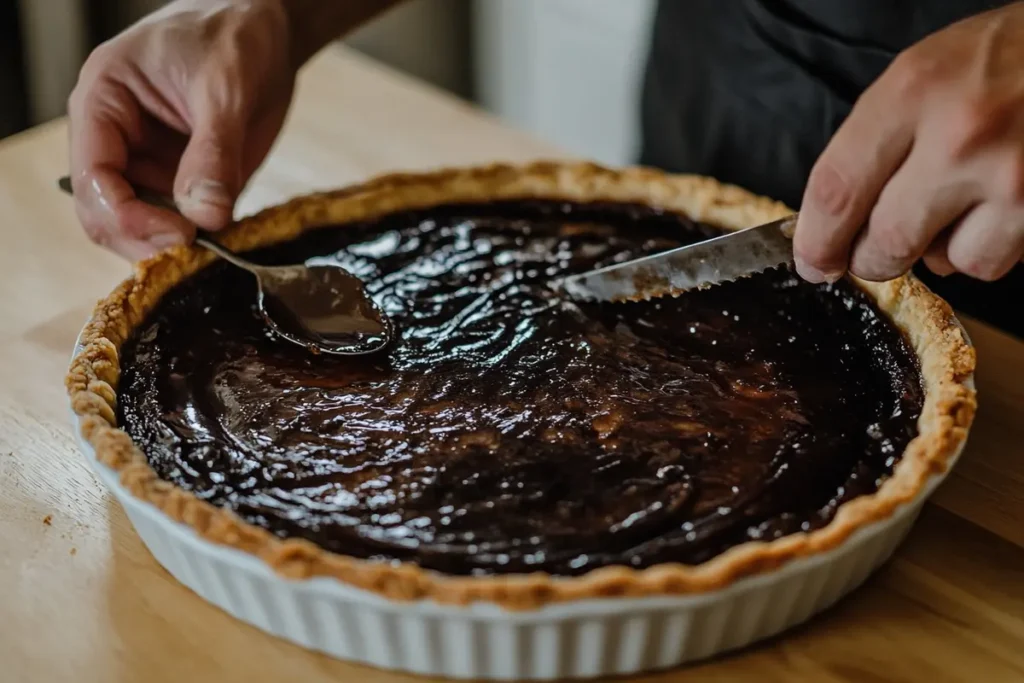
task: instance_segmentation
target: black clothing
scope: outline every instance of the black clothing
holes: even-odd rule
[[[864,89],[879,76],[898,52],[956,20],[1010,3],[985,0],[660,0],[644,85],[642,104],[643,144],[640,162],[671,171],[701,173],[799,207],[806,179],[816,159]],[[1024,265],[997,283],[982,283],[960,275],[937,278],[919,265],[914,271],[934,290],[959,309],[1024,338],[1024,320],[1020,314],[1024,300]]]

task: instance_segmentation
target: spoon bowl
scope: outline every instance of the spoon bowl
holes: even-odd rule
[[[341,267],[327,265],[262,267],[258,276],[258,306],[268,327],[278,336],[308,348],[311,352],[338,355],[362,355],[384,349],[392,340],[394,333],[390,320],[373,299],[366,294],[361,281]]]
[[[236,266],[248,271],[256,278],[258,287],[257,308],[268,327],[275,336],[303,347],[313,353],[348,356],[364,355],[379,352],[389,345],[395,336],[394,326],[383,310],[367,293],[362,281],[339,265],[306,265],[266,266],[252,263],[213,240],[209,233],[197,229],[196,243]],[[181,214],[172,199],[141,188],[134,188],[137,198],[159,208]],[[58,180],[59,187],[68,194],[73,194],[70,178],[66,176]]]

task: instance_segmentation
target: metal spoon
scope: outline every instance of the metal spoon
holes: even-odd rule
[[[252,263],[214,241],[208,233],[197,229],[196,243],[255,276],[258,286],[257,306],[268,327],[281,338],[304,347],[312,352],[336,355],[362,355],[376,352],[387,346],[394,338],[394,327],[385,313],[366,292],[362,281],[338,265],[313,265],[265,266]],[[144,202],[181,215],[172,198],[136,187],[136,196]],[[57,181],[60,189],[69,194],[73,194],[70,178],[66,176]]]

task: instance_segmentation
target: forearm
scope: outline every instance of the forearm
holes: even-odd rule
[[[296,66],[303,64],[318,51],[332,41],[353,30],[392,7],[398,4],[403,0],[281,0],[288,18],[291,38],[291,50],[293,62]]]

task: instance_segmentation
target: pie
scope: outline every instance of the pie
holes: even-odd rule
[[[787,215],[783,205],[707,178],[636,168],[612,170],[588,164],[541,162],[383,176],[348,189],[302,197],[243,220],[221,236],[225,244],[267,264],[333,260],[359,276],[394,321],[401,338],[379,357],[325,357],[273,338],[255,311],[255,283],[249,275],[194,248],[173,249],[137,266],[136,273],[96,307],[66,381],[85,438],[131,493],[209,540],[254,554],[287,578],[327,576],[396,600],[427,598],[456,605],[482,599],[516,610],[587,597],[680,594],[717,590],[739,579],[830,548],[919,495],[931,475],[944,470],[964,439],[974,414],[973,353],[947,305],[910,276],[880,284],[847,278],[831,285],[808,285],[785,267],[675,298],[608,304],[569,301],[550,286],[560,276],[650,254]]]

